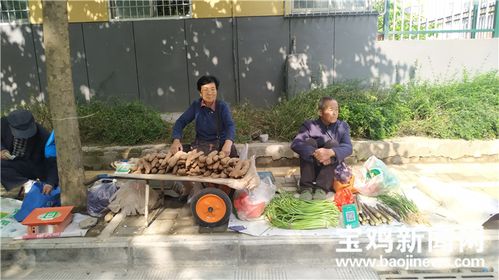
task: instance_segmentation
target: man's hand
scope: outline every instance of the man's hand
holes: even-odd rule
[[[45,184],[43,187],[43,189],[42,193],[48,195],[49,195],[51,191],[53,188],[53,186],[49,184]]]
[[[325,148],[319,148],[318,150],[317,148],[313,154],[314,158],[322,164],[325,165],[331,164],[331,158],[335,156],[335,154],[334,150]]]
[[[332,160],[330,159],[328,160],[327,160],[321,163],[325,166],[330,165],[332,162]]]
[[[171,146],[170,147],[170,151],[173,155],[174,154],[177,152],[183,150],[182,145],[179,139],[174,139],[174,140]]]
[[[11,160],[13,158],[9,151],[5,149],[3,150],[1,150],[1,159],[4,160]]]
[[[221,151],[225,153],[226,156],[229,156],[231,152],[231,150],[233,143],[231,140],[226,140],[224,143],[223,147],[222,147]]]

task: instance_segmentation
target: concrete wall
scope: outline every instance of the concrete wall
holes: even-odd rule
[[[95,0],[68,0],[68,21],[73,23],[78,22],[100,22],[109,20],[108,5],[109,1]],[[43,23],[43,9],[42,0],[28,0],[29,15],[30,23],[35,24],[39,24]]]
[[[325,85],[332,83],[336,67],[348,67],[349,71],[342,74],[342,78],[357,78],[355,67],[360,72],[364,65],[349,62],[354,61],[357,52],[369,52],[363,48],[374,38],[376,30],[368,27],[376,25],[376,16],[370,15],[298,18],[286,18],[282,16],[263,16],[201,19],[70,23],[70,40],[75,94],[79,100],[86,100],[95,96],[101,98],[117,97],[126,100],[139,100],[163,112],[182,112],[192,100],[199,97],[195,84],[200,75],[209,74],[217,75],[221,79],[220,97],[231,104],[246,102],[261,107],[272,106],[285,96],[287,79],[286,58],[292,53],[291,46],[293,42],[295,52],[303,54],[312,79],[303,89],[310,89],[310,83]],[[2,73],[4,82],[1,89],[3,98],[2,108],[6,109],[23,102],[27,102],[32,96],[44,96],[46,89],[42,25],[25,25],[5,24],[0,26],[2,37]],[[334,28],[339,21],[341,32]],[[265,5],[276,5],[271,1]],[[356,49],[350,46],[360,44]],[[336,35],[342,39],[335,40]]]
[[[251,1],[229,0],[191,0],[192,6],[192,18],[212,18],[235,17],[258,16],[282,16],[284,13],[284,4],[282,0]],[[109,0],[68,0],[68,20],[70,23],[81,22],[106,22],[110,20],[109,7]],[[35,24],[43,24],[43,9],[42,0],[28,0],[30,23]],[[131,5],[136,5],[132,1]]]
[[[335,19],[335,24],[334,28],[335,32],[334,49],[334,67],[333,76],[334,82],[340,82],[352,79],[357,79],[366,82],[370,82],[375,76],[375,60],[376,54],[374,46],[376,41],[376,36],[377,16],[374,15],[358,18],[351,16],[340,17]],[[385,70],[390,72],[390,69]]]
[[[133,23],[134,29],[138,84],[138,92],[140,96],[140,100],[147,104],[151,105],[156,109],[162,111],[169,111],[179,107],[187,107],[189,103],[189,96],[186,94],[178,94],[189,92],[189,80],[187,75],[188,67],[186,60],[186,47],[184,43],[185,35],[184,25],[182,21],[174,21],[170,22],[164,21],[142,21]]]
[[[239,89],[241,101],[263,107],[274,105],[283,94],[284,88],[284,81],[285,61],[289,46],[289,21],[281,17],[248,17],[237,19],[237,25],[239,70],[238,70],[240,85]]]
[[[443,81],[461,78],[465,71],[472,75],[489,71],[499,71],[499,39],[476,39],[454,40],[394,41],[376,41],[374,45],[377,58],[375,70],[377,70],[376,75],[382,84],[389,85],[396,83],[406,83],[412,79],[422,81]]]
[[[296,75],[290,75],[286,76],[288,85],[293,86],[295,82],[299,82],[301,77],[310,77],[308,87],[309,89],[312,83],[317,85],[322,84],[329,84],[333,82],[335,49],[334,47],[336,31],[335,28],[335,23],[341,19],[330,17],[320,17],[318,18],[299,18],[290,22],[290,26],[291,46],[297,54],[300,54],[302,65]]]
[[[70,39],[74,89],[77,99],[86,100],[94,96],[102,98],[116,97],[125,100],[138,100],[155,108],[161,112],[181,112],[195,99],[199,97],[196,87],[196,81],[202,74],[213,74],[221,79],[220,97],[231,104],[247,102],[255,106],[266,107],[276,104],[283,97],[295,95],[289,89],[306,90],[314,86],[323,86],[353,79],[369,84],[379,82],[386,85],[408,81],[412,79],[434,81],[461,77],[464,70],[471,73],[498,70],[499,39],[432,41],[376,41],[376,15],[342,15],[318,17],[289,17],[277,16],[171,20],[70,23]],[[32,99],[42,100],[45,96],[46,86],[42,25],[31,25],[1,24],[0,28],[1,34],[2,110]],[[301,62],[299,70],[286,68],[291,54],[296,54]]]
[[[230,18],[219,18],[217,19],[206,19],[186,20],[186,33],[187,51],[186,49],[187,72],[189,83],[189,99],[191,102],[195,99],[199,98],[196,83],[200,76],[208,74],[217,76],[221,81],[221,85],[218,91],[219,97],[232,104],[237,103],[238,98],[238,94],[235,75],[237,75],[235,64],[235,59],[233,50],[236,46],[235,37],[235,21]]]

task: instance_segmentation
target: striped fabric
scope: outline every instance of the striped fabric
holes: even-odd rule
[[[13,153],[11,154],[17,157],[23,157],[26,151],[27,141],[27,139],[14,138],[13,149]]]

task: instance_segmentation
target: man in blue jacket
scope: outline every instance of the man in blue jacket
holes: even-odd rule
[[[30,187],[34,180],[39,179],[44,182],[43,191],[44,194],[49,194],[54,186],[58,185],[59,180],[58,175],[56,157],[45,158],[45,145],[50,135],[48,131],[35,121],[32,113],[26,110],[15,110],[6,117],[1,118],[1,183],[8,191],[17,187],[22,187],[20,194],[24,191],[27,191],[26,187]]]
[[[347,123],[338,119],[339,109],[339,105],[337,101],[330,97],[323,97],[319,103],[319,119],[306,121],[302,126],[292,142],[291,147],[300,157],[300,189],[301,193],[300,198],[308,200],[313,199],[326,199],[326,193],[331,189],[332,183],[336,166],[352,153],[352,146],[350,138],[350,129]]]

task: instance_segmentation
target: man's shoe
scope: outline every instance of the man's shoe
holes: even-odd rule
[[[305,200],[312,200],[312,189],[310,188],[305,188],[307,189],[303,189],[299,197],[300,199]]]
[[[326,192],[322,189],[316,189],[313,195],[312,199],[315,200],[325,200],[326,198]]]

